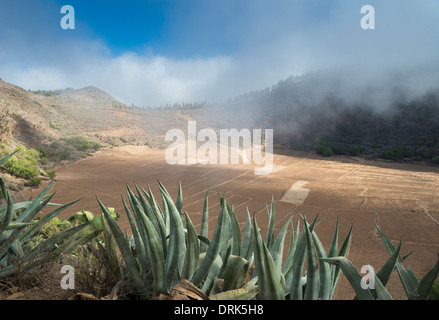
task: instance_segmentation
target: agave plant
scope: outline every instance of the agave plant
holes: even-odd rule
[[[343,257],[336,257],[322,260],[330,264],[339,265],[356,294],[355,299],[364,300],[392,300],[392,297],[385,287],[390,277],[392,272],[396,269],[405,292],[407,296],[408,300],[427,300],[428,296],[439,273],[439,257],[434,267],[419,281],[409,266],[406,270],[402,263],[410,254],[400,257],[400,253],[402,242],[401,240],[396,248],[380,229],[377,225],[378,232],[390,254],[389,258],[376,275],[371,268],[369,271],[374,283],[373,288],[362,288],[362,277],[357,270],[349,260]]]
[[[76,245],[82,242],[83,238],[77,236],[80,231],[85,228],[89,224],[83,224],[54,235],[45,241],[41,242],[35,246],[30,244],[33,240],[33,238],[45,225],[60,213],[70,206],[78,201],[78,200],[59,207],[37,220],[35,218],[45,206],[54,205],[50,202],[54,194],[47,194],[52,185],[52,181],[33,201],[14,203],[8,191],[2,178],[0,176],[0,186],[3,197],[6,203],[6,207],[0,207],[0,278],[14,275],[16,263],[20,264],[22,270],[32,271],[33,269],[37,268],[47,261],[59,258],[61,254],[68,252],[73,249]],[[12,154],[0,160],[0,165],[7,161],[14,154]]]
[[[275,214],[274,201],[272,201],[271,208],[266,207],[269,220],[268,228],[265,240],[263,240],[258,228],[256,219],[254,216],[254,232],[256,236],[255,263],[255,273],[259,287],[259,298],[266,300],[282,300],[286,299],[297,300],[328,300],[332,299],[340,274],[340,266],[331,266],[318,259],[337,256],[345,256],[349,245],[352,231],[352,226],[338,252],[338,221],[337,221],[330,249],[327,255],[320,240],[314,230],[317,218],[309,225],[305,218],[301,217],[304,223],[303,231],[300,235],[300,219],[295,233],[291,219],[286,222],[276,238],[274,236]],[[285,239],[287,231],[290,225],[290,241],[284,264],[282,266]],[[307,262],[306,270],[304,270],[305,258]]]
[[[127,186],[128,203],[122,198],[123,205],[129,221],[132,235],[124,234],[103,203],[98,199],[99,203],[124,260],[127,272],[143,298],[169,293],[171,288],[184,278],[211,295],[211,299],[251,299],[257,295],[259,299],[331,299],[338,281],[340,270],[340,266],[333,266],[318,260],[327,256],[319,239],[313,230],[317,217],[310,226],[303,217],[305,224],[302,234],[298,222],[296,235],[290,218],[276,237],[274,233],[275,217],[274,200],[267,209],[269,224],[267,233],[263,241],[255,216],[251,219],[248,209],[245,228],[241,230],[232,206],[220,195],[220,210],[212,239],[208,240],[208,195],[205,195],[200,234],[198,234],[188,214],[182,211],[183,205],[181,183],[175,203],[165,188],[159,181],[159,188],[162,201],[162,208],[158,205],[150,188],[146,190],[135,185],[135,193]],[[350,240],[352,227],[338,252],[338,220],[328,256],[345,256]],[[283,265],[285,239],[289,226],[291,231],[288,251]],[[251,280],[246,283],[250,274],[250,268],[254,264],[255,268]],[[222,290],[217,290],[218,279],[222,279]],[[308,257],[307,269],[304,270],[305,257]]]
[[[171,288],[184,279],[187,279],[207,293],[211,292],[217,278],[224,279],[224,288],[228,291],[227,295],[237,297],[254,297],[255,287],[249,287],[249,291],[233,291],[242,288],[249,269],[249,263],[242,255],[249,256],[249,251],[251,232],[247,233],[243,243],[241,236],[241,231],[232,207],[228,205],[224,198],[220,196],[221,207],[211,241],[208,237],[208,199],[206,194],[200,235],[199,236],[187,212],[182,213],[183,201],[182,192],[180,184],[175,204],[164,185],[159,181],[160,194],[162,199],[162,209],[148,186],[148,191],[136,185],[136,194],[127,186],[128,203],[122,198],[123,205],[129,221],[132,235],[130,237],[124,234],[108,210],[98,197],[98,202],[106,219],[123,258],[128,274],[142,297],[147,298],[169,293]]]

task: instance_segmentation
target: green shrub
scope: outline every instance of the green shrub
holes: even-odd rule
[[[10,150],[6,144],[2,143],[0,143],[0,158],[2,158],[10,154],[11,153]]]
[[[404,148],[404,157],[413,157],[415,154],[413,150],[411,149]]]
[[[393,150],[386,150],[381,153],[381,157],[385,159],[394,160],[399,160],[403,158],[403,153],[398,153],[397,151]]]
[[[402,147],[394,147],[394,148],[386,150],[381,153],[381,157],[385,159],[397,160],[401,160],[405,157],[413,157],[415,154],[413,150]]]
[[[332,147],[333,152],[338,155],[345,155],[346,153],[346,148],[343,146],[339,145]]]
[[[66,150],[63,150],[59,151],[56,155],[56,157],[60,160],[66,160],[70,158],[70,152]]]
[[[15,176],[27,179],[31,179],[38,176],[39,172],[38,166],[34,164],[25,159],[21,159],[14,157],[13,157],[7,161],[4,165],[6,169],[7,169],[9,173]]]
[[[332,149],[328,146],[322,148],[322,152],[321,154],[326,157],[330,157],[334,155],[334,153]]]
[[[61,130],[63,126],[60,124],[55,123],[54,121],[50,121],[49,124],[51,128],[57,130]]]
[[[57,175],[56,170],[51,170],[47,172],[47,174],[50,179],[54,179],[56,176]]]
[[[383,146],[379,143],[375,143],[371,146],[375,149],[378,149],[379,148]]]
[[[38,151],[40,158],[47,158],[48,156],[48,155],[47,151],[45,147],[42,146],[36,149]]]
[[[97,151],[100,147],[100,144],[94,141],[90,140],[85,137],[80,136],[77,136],[66,139],[66,143],[72,146],[79,151],[83,151],[85,152],[91,150]]]
[[[360,154],[364,151],[364,147],[362,146],[355,146],[350,149],[350,153],[352,156],[356,156]]]
[[[62,147],[62,143],[58,140],[53,142],[52,141],[51,148],[56,150],[57,149],[58,149]]]
[[[325,141],[318,141],[314,144],[314,148],[315,152],[326,157],[329,157],[334,155],[334,151],[332,150],[331,145],[329,142]]]
[[[27,183],[27,185],[32,186],[40,186],[41,182],[42,182],[40,178],[36,177],[29,179]]]
[[[416,154],[424,159],[431,159],[433,155],[432,156],[432,152],[431,148],[428,147],[424,145],[416,149]]]
[[[437,164],[439,164],[439,156],[436,156],[432,158],[432,161]]]

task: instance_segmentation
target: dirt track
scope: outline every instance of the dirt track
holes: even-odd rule
[[[275,199],[277,230],[279,230],[291,215],[295,225],[300,213],[310,220],[318,215],[317,233],[328,251],[336,220],[340,219],[340,245],[350,226],[354,225],[352,241],[348,256],[358,269],[368,263],[378,271],[388,258],[388,253],[376,231],[376,223],[395,244],[403,238],[402,255],[415,250],[404,264],[411,266],[417,276],[423,275],[433,267],[439,251],[439,171],[437,167],[369,161],[345,157],[326,158],[299,152],[287,152],[275,155],[274,164],[279,170],[268,176],[255,176],[252,165],[170,165],[166,163],[163,150],[154,150],[144,147],[123,147],[100,151],[93,156],[57,170],[58,175],[52,191],[57,191],[54,201],[63,204],[78,198],[83,199],[63,215],[67,217],[82,208],[98,213],[100,211],[96,200],[97,195],[108,207],[115,207],[122,215],[120,222],[122,228],[130,229],[122,208],[121,196],[126,197],[125,184],[150,185],[154,193],[158,195],[156,180],[161,180],[175,198],[179,180],[183,185],[184,207],[198,228],[205,194],[209,189],[210,224],[212,231],[219,208],[217,192],[225,193],[228,202],[234,205],[240,224],[245,225],[245,206],[249,207],[250,213],[256,213],[263,235],[266,227],[266,204]],[[405,296],[395,271],[387,287],[395,300]],[[335,299],[351,299],[355,295],[342,275]],[[34,190],[27,195],[36,195],[38,191]]]

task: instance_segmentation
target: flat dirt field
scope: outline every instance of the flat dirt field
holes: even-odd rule
[[[183,188],[184,208],[199,229],[205,193],[209,191],[210,230],[213,231],[219,209],[218,191],[225,195],[228,202],[234,206],[240,223],[244,227],[247,206],[251,214],[255,213],[264,237],[267,224],[266,205],[275,200],[277,232],[292,215],[294,226],[302,213],[310,221],[318,214],[316,231],[328,251],[337,219],[340,223],[340,234],[339,247],[352,224],[353,228],[352,240],[348,256],[358,270],[365,264],[371,264],[377,272],[390,256],[375,228],[376,223],[395,245],[403,238],[402,256],[414,250],[413,254],[405,261],[404,266],[410,266],[418,278],[430,270],[435,264],[439,250],[439,172],[438,167],[409,164],[368,161],[360,158],[340,157],[323,158],[319,156],[301,152],[283,151],[274,156],[275,169],[271,175],[255,176],[253,165],[168,165],[165,160],[165,150],[156,150],[145,147],[122,147],[98,151],[93,156],[68,166],[56,169],[58,174],[52,191],[57,191],[53,201],[64,204],[79,198],[83,199],[61,217],[67,217],[82,208],[96,213],[100,212],[95,196],[98,196],[107,207],[115,207],[121,214],[120,224],[123,229],[130,229],[122,207],[121,195],[126,199],[126,183],[133,187],[135,183],[145,188],[150,185],[154,193],[158,197],[157,179],[161,181],[175,199],[180,180]],[[387,286],[394,299],[404,299],[405,295],[395,270]],[[334,299],[352,299],[355,295],[342,274]],[[26,196],[36,195],[39,190],[31,190]]]

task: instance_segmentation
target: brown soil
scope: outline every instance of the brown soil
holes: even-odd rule
[[[337,217],[340,222],[340,245],[350,226],[354,225],[351,245],[348,256],[358,269],[368,263],[378,271],[389,256],[375,228],[376,223],[395,244],[403,238],[402,255],[414,250],[404,265],[411,266],[418,278],[433,268],[439,249],[439,203],[437,199],[439,183],[438,167],[371,161],[358,158],[340,157],[324,158],[306,153],[287,151],[275,155],[274,165],[283,169],[266,176],[255,176],[252,165],[168,165],[165,160],[164,150],[125,146],[100,151],[88,158],[71,165],[57,169],[57,178],[52,190],[57,192],[53,200],[58,203],[64,204],[78,198],[83,198],[62,216],[67,217],[84,208],[96,213],[100,212],[96,199],[96,195],[109,207],[115,207],[121,213],[120,226],[129,231],[129,224],[123,211],[121,196],[126,197],[125,184],[132,186],[136,183],[143,187],[150,185],[154,193],[158,195],[157,180],[162,181],[172,196],[176,197],[178,182],[182,183],[184,202],[183,210],[187,211],[195,224],[199,227],[205,194],[209,190],[210,227],[214,225],[219,208],[218,192],[225,193],[227,201],[234,205],[240,224],[245,225],[245,207],[248,206],[250,213],[256,213],[263,235],[267,224],[266,205],[275,200],[277,229],[278,231],[291,215],[295,225],[301,213],[311,220],[318,214],[317,233],[328,251]],[[404,299],[405,295],[395,271],[386,287],[395,299]],[[342,276],[334,298],[339,299],[352,299],[354,294],[346,279]],[[25,190],[26,195],[35,197],[39,190]],[[295,188],[301,193],[295,196]]]

